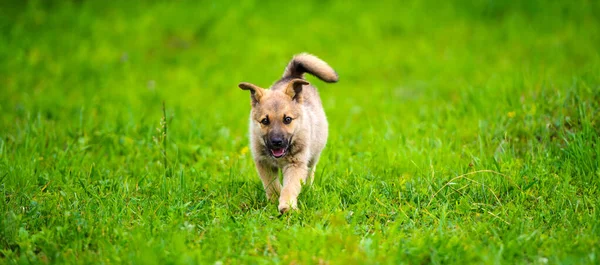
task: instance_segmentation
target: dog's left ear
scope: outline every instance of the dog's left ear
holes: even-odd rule
[[[309,85],[310,83],[303,79],[292,79],[288,84],[286,88],[285,93],[291,97],[294,101],[298,102],[302,102],[302,91],[303,85]]]

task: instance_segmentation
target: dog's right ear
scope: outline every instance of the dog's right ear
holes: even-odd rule
[[[238,85],[242,90],[248,90],[251,92],[252,106],[254,106],[258,104],[264,93],[264,89],[250,83],[243,82]]]

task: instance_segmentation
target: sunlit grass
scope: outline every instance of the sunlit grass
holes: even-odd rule
[[[123,3],[33,1],[1,4],[0,77],[0,210],[0,261],[4,263],[224,263],[376,264],[467,263],[598,263],[599,230],[600,126],[600,6],[592,1],[546,3],[541,1],[498,2],[494,1],[443,3],[432,2],[374,3],[321,2],[285,4],[246,1],[235,5],[223,2]],[[309,77],[319,89],[330,124],[330,139],[319,164],[314,185],[303,189],[298,212],[279,217],[276,204],[267,203],[247,147],[247,129],[250,98],[236,86],[241,80],[267,87],[279,77],[293,54],[310,51],[327,61],[340,74],[340,83],[328,84]]]

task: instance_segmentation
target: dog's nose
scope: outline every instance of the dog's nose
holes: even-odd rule
[[[271,139],[271,143],[273,147],[283,147],[284,142],[283,139],[284,138],[278,137],[274,137],[272,138]]]

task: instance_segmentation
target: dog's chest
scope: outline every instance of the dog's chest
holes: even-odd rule
[[[265,160],[266,162],[274,167],[280,168],[280,169],[290,164],[289,158],[287,157],[278,158],[274,158],[270,156],[267,156]]]

